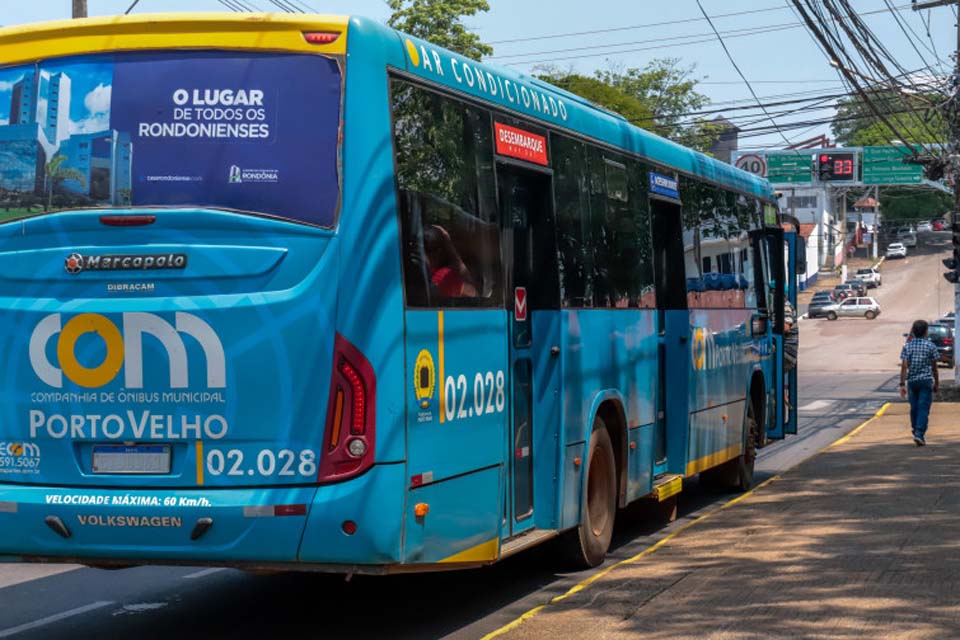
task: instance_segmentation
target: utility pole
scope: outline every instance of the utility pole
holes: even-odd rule
[[[953,251],[954,269],[960,269],[960,237],[960,225],[957,220],[960,216],[960,111],[954,99],[948,103],[947,120],[950,130],[950,142],[945,160],[943,164],[944,173],[953,177],[954,206],[951,218],[951,226],[953,241]],[[923,2],[912,0],[912,10],[917,11],[938,7],[951,6],[960,7],[960,0],[934,0]],[[960,18],[957,22],[957,42],[955,56],[955,68],[953,80],[951,86],[954,92],[960,91]],[[951,280],[954,284],[954,310],[955,318],[960,309],[960,285],[955,277]],[[956,363],[955,368],[955,380],[960,380],[960,363]],[[954,275],[959,272],[955,270]]]
[[[72,18],[87,18],[87,0],[72,0]]]

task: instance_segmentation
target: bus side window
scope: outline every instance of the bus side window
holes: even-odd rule
[[[562,302],[563,306],[569,308],[580,308],[592,305],[593,260],[592,241],[589,222],[588,178],[586,148],[584,144],[554,133],[551,137],[553,156],[557,235]]]
[[[499,222],[496,203],[491,122],[489,113],[395,79],[392,84],[392,99],[398,200],[403,248],[403,271],[407,305],[411,307],[500,307],[504,303]]]

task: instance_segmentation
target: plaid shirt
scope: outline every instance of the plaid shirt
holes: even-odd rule
[[[937,361],[939,354],[937,347],[929,340],[925,338],[909,340],[904,346],[901,353],[901,360],[906,360],[908,365],[907,382],[926,380],[933,380],[933,367]]]

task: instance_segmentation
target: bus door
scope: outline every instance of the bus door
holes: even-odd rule
[[[655,286],[659,332],[658,361],[659,372],[658,381],[657,418],[654,442],[654,474],[672,473],[685,474],[687,442],[689,373],[691,365],[690,342],[690,322],[687,307],[681,203],[669,197],[650,195],[650,207],[652,220]]]
[[[784,231],[779,228],[767,228],[753,233],[753,240],[755,259],[755,280],[757,284],[757,315],[750,324],[755,341],[768,343],[773,356],[763,370],[772,384],[767,406],[768,417],[766,435],[772,439],[783,439],[785,432],[785,400],[795,403],[795,393],[786,388],[785,381],[784,339],[785,331],[786,275],[784,260]],[[794,400],[787,400],[792,393]]]
[[[805,240],[797,231],[784,233],[784,248],[786,252],[785,261],[786,295],[792,307],[793,313],[789,323],[785,328],[784,341],[785,367],[785,382],[790,403],[785,415],[785,434],[797,434],[799,422],[798,409],[799,392],[797,363],[799,346],[799,338],[798,276],[806,273],[806,261]]]
[[[507,446],[508,476],[504,535],[515,535],[533,527],[549,529],[558,527],[557,496],[559,441],[561,423],[561,357],[559,297],[551,174],[512,163],[498,163],[497,172],[499,203],[504,229],[504,247],[507,276],[507,307],[510,332],[511,407]]]

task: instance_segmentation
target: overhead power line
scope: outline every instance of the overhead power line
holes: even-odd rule
[[[502,61],[508,66],[545,64],[589,57],[595,57],[633,53],[668,47],[679,47],[715,41],[719,37],[713,33],[699,33],[676,36],[600,45],[558,48],[549,50],[519,52],[494,56],[486,59]],[[543,40],[576,35],[591,35],[595,33],[602,33],[688,22],[704,21],[703,17],[672,21],[627,27],[570,33],[490,42],[491,45]],[[728,39],[753,36],[805,27],[802,21],[761,25],[753,27],[729,30],[721,34]],[[577,55],[533,60],[516,60],[516,58],[536,57],[550,55],[556,53],[575,53],[582,52]],[[737,13],[718,14],[722,16],[730,16],[790,8],[785,6]],[[651,45],[657,43],[668,43],[651,46],[618,50],[608,50],[618,47],[638,45]],[[888,10],[884,8],[865,12],[861,15],[886,14]],[[901,9],[910,5],[896,5]],[[592,53],[588,51],[603,49]]]
[[[737,64],[716,27],[704,8],[702,4],[701,0],[696,0],[699,7],[704,17],[710,25],[726,55],[732,65],[737,72],[760,107],[773,125],[777,126],[775,120],[768,114],[766,109],[740,68]],[[778,127],[777,130],[789,147],[793,144]]]

